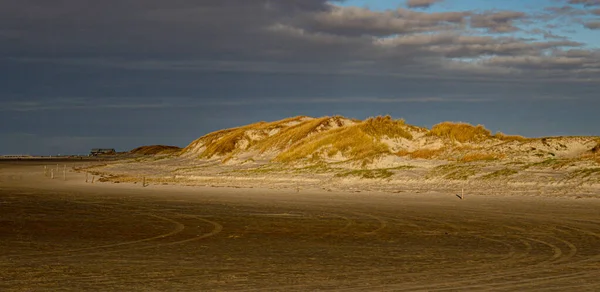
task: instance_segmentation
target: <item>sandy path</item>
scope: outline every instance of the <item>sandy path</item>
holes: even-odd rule
[[[461,201],[452,194],[436,193],[409,194],[361,193],[339,193],[314,190],[301,192],[263,189],[241,189],[165,186],[143,187],[131,184],[85,184],[83,174],[69,173],[66,180],[43,178],[43,167],[35,163],[10,165],[0,163],[0,291],[60,290],[143,291],[203,290],[236,291],[332,290],[343,291],[447,291],[464,290],[491,291],[600,291],[600,204],[598,200],[507,196],[470,196]]]

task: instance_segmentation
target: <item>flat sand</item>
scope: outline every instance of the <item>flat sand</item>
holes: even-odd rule
[[[43,162],[0,162],[0,291],[93,290],[100,291],[445,291],[600,291],[600,199],[525,197],[514,195],[466,195],[464,201],[446,192],[401,193],[363,192],[326,192],[320,189],[284,190],[253,188],[222,188],[103,183],[85,183],[85,175],[68,170],[66,182],[62,176],[62,163],[54,180],[44,176]]]

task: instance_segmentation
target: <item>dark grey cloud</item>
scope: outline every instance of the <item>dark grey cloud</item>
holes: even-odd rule
[[[409,10],[400,9],[393,11],[390,10],[382,12],[373,11],[365,8],[353,7],[335,7],[330,10],[317,13],[299,24],[312,31],[317,31],[340,35],[361,36],[359,35],[386,36],[396,34],[406,34],[424,32],[451,30],[461,28],[465,21],[465,18],[471,13],[465,12],[427,13],[417,12]]]
[[[486,108],[500,108],[508,102],[530,102],[533,111],[537,100],[557,102],[553,113],[565,109],[557,101],[567,98],[596,105],[600,81],[599,52],[562,35],[559,19],[582,22],[583,7],[550,9],[537,16],[516,11],[470,11],[430,12],[405,9],[378,11],[355,7],[341,7],[325,0],[203,0],[145,1],[121,0],[97,1],[63,0],[51,2],[39,0],[0,1],[0,135],[11,138],[11,150],[38,140],[57,149],[71,142],[78,147],[113,147],[101,144],[116,141],[133,149],[137,143],[170,143],[162,138],[177,136],[175,144],[182,146],[208,131],[261,120],[272,120],[300,114],[317,115],[343,114],[359,118],[392,111],[399,113],[414,113],[412,123],[429,124],[422,114],[444,112],[450,107],[453,114],[429,116],[433,123],[445,118],[463,120],[459,114],[468,115],[477,123],[494,113],[475,114]],[[535,38],[518,37],[524,33],[535,34]],[[596,112],[580,116],[593,119]]]
[[[232,72],[324,74],[404,74],[406,67],[418,71],[411,73],[427,75],[431,72],[451,72],[457,67],[463,68],[461,74],[470,74],[463,63],[451,64],[458,59],[474,59],[470,72],[481,78],[482,70],[488,72],[494,62],[477,68],[477,59],[498,56],[534,57],[549,56],[548,51],[583,45],[545,31],[536,31],[551,40],[543,42],[511,37],[498,37],[473,34],[472,29],[484,29],[489,32],[510,32],[520,30],[518,23],[530,16],[518,11],[458,12],[428,13],[404,9],[376,11],[365,8],[336,6],[324,0],[253,0],[198,1],[180,0],[168,3],[156,0],[141,4],[135,1],[114,1],[96,3],[91,7],[74,0],[62,0],[61,5],[51,5],[46,2],[29,0],[16,5],[2,5],[0,23],[11,32],[0,35],[7,45],[0,49],[0,56],[10,57],[13,62],[33,62],[77,66],[95,66],[128,70],[156,70],[202,72]],[[561,13],[570,13],[565,7]]]
[[[434,4],[444,1],[445,0],[407,0],[406,5],[410,8],[428,8]]]

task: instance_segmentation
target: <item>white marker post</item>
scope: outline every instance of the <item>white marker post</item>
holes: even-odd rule
[[[464,198],[464,188],[462,188],[461,196],[461,200],[465,199]]]
[[[63,180],[66,181],[66,165],[64,165],[63,172]]]
[[[47,167],[45,164],[44,169],[44,177],[48,176],[47,175]]]
[[[51,169],[51,179],[54,179],[54,169]]]

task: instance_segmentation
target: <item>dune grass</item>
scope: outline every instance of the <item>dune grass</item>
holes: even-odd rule
[[[352,176],[354,177],[358,177],[362,179],[385,179],[391,177],[394,173],[386,169],[378,169],[366,170],[362,169],[364,170],[356,170],[348,171],[336,174],[335,177],[339,177],[340,178]]]
[[[131,154],[148,155],[156,155],[175,154],[179,153],[182,149],[181,148],[176,146],[156,145],[151,145],[149,146],[144,146],[138,147],[130,151]]]
[[[483,141],[492,137],[491,132],[483,126],[481,125],[474,126],[470,124],[466,123],[443,122],[433,126],[431,130],[428,135],[437,137],[446,138],[463,143],[466,142],[479,142]]]
[[[482,178],[486,180],[498,178],[503,177],[507,177],[518,173],[518,171],[513,169],[506,168],[488,174],[482,177]]]
[[[236,150],[236,145],[238,141],[247,137],[246,135],[246,131],[259,126],[256,124],[248,126],[231,130],[218,137],[211,137],[207,138],[205,144],[206,148],[200,156],[202,158],[211,158],[217,155],[223,155],[228,154]]]
[[[531,139],[518,135],[507,135],[501,132],[497,132],[493,137],[503,141],[512,142],[512,141],[525,142],[531,140]]]
[[[459,159],[460,162],[467,162],[486,161],[492,161],[501,159],[505,157],[505,155],[496,153],[474,152],[476,153],[470,153],[466,154]]]
[[[239,141],[243,139],[247,139],[251,145],[254,141],[248,137],[247,132],[250,131],[260,131],[265,132],[264,136],[267,136],[266,132],[275,129],[288,127],[288,124],[294,122],[302,122],[302,120],[312,118],[305,116],[298,116],[272,122],[265,122],[263,121],[241,127],[226,129],[210,133],[196,140],[183,150],[182,153],[185,153],[195,148],[198,144],[202,143],[206,148],[203,153],[200,154],[200,158],[210,158],[216,155],[221,155],[230,154],[236,150],[236,146]]]
[[[430,179],[431,178],[440,177],[440,176],[446,179],[453,180],[466,180],[470,177],[476,174],[479,169],[477,166],[466,164],[455,163],[451,164],[441,165],[432,169],[426,177]]]
[[[382,137],[395,138],[412,138],[411,134],[404,130],[404,120],[392,120],[389,116],[383,117],[370,118],[361,123],[331,130],[328,132],[303,139],[301,143],[299,143],[278,155],[276,161],[289,162],[310,157],[318,161],[319,155],[324,154],[328,156],[332,156],[340,153],[349,159],[359,160],[372,159],[381,155],[390,153],[388,146],[380,141]],[[324,151],[322,154],[318,151]]]
[[[582,169],[571,172],[570,175],[571,178],[587,178],[593,176],[600,176],[600,168],[585,168],[587,169]]]
[[[440,156],[445,150],[444,148],[440,148],[438,149],[420,149],[410,152],[406,150],[400,150],[400,151],[395,154],[403,157],[407,156],[414,159],[428,159],[439,158]]]
[[[568,166],[573,164],[575,161],[572,159],[562,159],[551,158],[538,162],[533,163],[523,166],[523,169],[527,169],[531,167],[538,168],[551,168],[555,170],[561,169]]]
[[[344,156],[349,158],[360,159],[379,154],[389,153],[389,148],[384,144],[377,141],[372,137],[363,132],[359,127],[355,126],[335,129],[327,133],[309,138],[302,144],[281,153],[276,158],[277,161],[288,162],[305,158],[317,153],[318,150],[326,148],[328,154],[341,152]]]
[[[309,120],[293,126],[282,129],[279,133],[268,138],[258,143],[261,153],[270,150],[283,150],[293,145],[322,129],[326,129],[330,122],[334,122],[339,126],[343,126],[340,117],[324,117],[310,120]]]
[[[358,125],[359,128],[365,133],[377,139],[380,139],[384,137],[393,138],[403,138],[411,140],[414,139],[410,132],[406,131],[406,125],[404,119],[395,120],[389,116],[380,116],[368,119]]]

